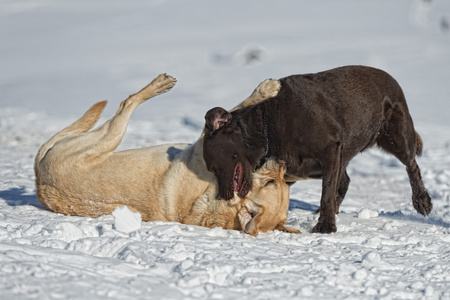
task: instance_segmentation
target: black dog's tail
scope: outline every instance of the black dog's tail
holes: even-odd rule
[[[423,142],[420,136],[417,132],[415,132],[416,136],[416,154],[417,156],[421,156],[423,151]]]

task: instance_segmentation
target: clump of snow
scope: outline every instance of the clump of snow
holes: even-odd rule
[[[119,231],[127,233],[137,230],[141,227],[142,218],[140,212],[133,212],[129,210],[127,206],[120,207],[116,207],[112,213],[114,220],[114,228]]]
[[[363,219],[367,219],[374,218],[378,217],[378,212],[370,209],[364,208],[362,209],[361,209],[357,216],[357,218]]]
[[[380,254],[377,252],[369,252],[365,254],[364,255],[362,258],[362,263],[366,265],[373,266],[379,266],[382,261]]]

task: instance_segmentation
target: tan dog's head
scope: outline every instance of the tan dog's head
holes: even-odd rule
[[[284,175],[286,170],[285,166],[270,158],[260,169],[253,173],[253,177],[252,188],[245,198],[241,200],[241,206],[238,213],[239,222],[243,231],[253,236],[257,236],[259,232],[264,232],[276,229],[281,231],[285,231],[293,233],[302,233],[298,230],[291,228],[285,226],[289,204],[289,186],[284,180]]]

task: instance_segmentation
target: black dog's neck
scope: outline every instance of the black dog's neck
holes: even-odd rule
[[[266,141],[266,145],[265,149],[264,156],[263,160],[267,160],[268,159],[269,149],[269,138],[268,133],[267,118],[264,105],[263,107],[262,105],[262,112],[263,124],[264,134]]]
[[[238,120],[238,126],[240,127],[245,143],[247,149],[252,152],[255,151],[258,153],[258,162],[255,167],[257,168],[261,167],[270,156],[269,125],[268,127],[269,117],[265,105],[255,105],[250,107],[241,109],[235,112]]]

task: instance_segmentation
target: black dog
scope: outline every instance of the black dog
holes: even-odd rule
[[[206,121],[203,156],[208,169],[216,174],[219,184],[219,196],[225,199],[230,199],[235,191],[243,198],[251,188],[251,172],[257,168],[265,158],[272,156],[286,162],[287,172],[286,181],[292,181],[308,178],[322,178],[322,194],[319,211],[320,215],[317,225],[313,228],[313,232],[331,233],[336,231],[335,216],[347,191],[350,180],[346,170],[348,163],[355,155],[376,144],[381,148],[397,157],[406,167],[412,189],[412,200],[414,208],[422,215],[428,215],[432,209],[431,198],[425,189],[415,157],[422,153],[422,140],[415,131],[403,92],[396,80],[384,71],[364,66],[348,66],[314,74],[294,75],[280,79],[281,89],[277,96],[255,105],[229,113],[222,108],[211,109],[205,116]]]

